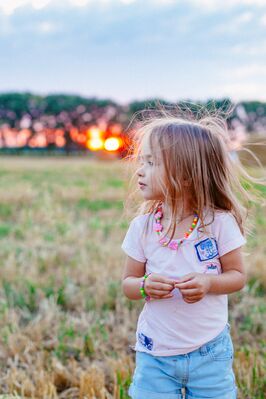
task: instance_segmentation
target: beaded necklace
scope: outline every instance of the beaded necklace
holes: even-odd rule
[[[188,231],[184,234],[184,236],[181,240],[179,239],[172,239],[167,246],[167,242],[170,240],[166,237],[164,237],[159,240],[159,242],[162,246],[166,246],[171,249],[174,250],[178,250],[178,249],[187,238],[188,238],[195,228],[199,219],[199,216],[195,213],[194,212],[194,217],[191,226]],[[163,228],[162,223],[161,225],[161,220],[163,216],[162,206],[160,205],[157,209],[155,214],[154,217],[155,217],[154,230],[159,236],[161,236]]]

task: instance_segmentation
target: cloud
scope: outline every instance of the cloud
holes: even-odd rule
[[[188,0],[188,2],[192,5],[205,10],[208,11],[215,12],[221,10],[230,9],[238,7],[248,6],[252,6],[252,8],[266,8],[266,5],[265,0],[222,0],[224,1],[218,0]]]
[[[126,4],[130,4],[135,2],[137,0],[121,0],[122,3]]]
[[[263,56],[266,52],[266,40],[262,41],[258,41],[260,42],[256,43],[249,44],[251,43],[239,43],[233,46],[229,49],[229,52],[237,56],[243,56],[247,57],[254,56]]]
[[[246,11],[239,14],[235,15],[231,18],[228,20],[225,19],[219,24],[215,27],[213,33],[218,34],[235,34],[240,32],[244,25],[247,25],[255,17],[254,13],[250,11]]]
[[[0,9],[4,14],[9,15],[13,14],[17,9],[22,7],[29,6],[35,9],[42,9],[48,6],[53,7],[61,6],[65,8],[65,7],[69,7],[73,6],[78,7],[85,7],[91,4],[101,4],[105,5],[109,3],[118,3],[131,4],[137,0],[0,0]]]
[[[7,0],[9,1],[4,0],[0,0],[0,10],[1,10],[7,15],[11,15],[18,8],[30,5],[31,6],[36,9],[40,9],[45,7],[52,1],[50,0]]]
[[[234,22],[238,27],[243,24],[247,23],[251,21],[254,15],[252,12],[248,11],[246,12],[245,12],[241,14],[236,18],[235,17]]]
[[[9,19],[1,19],[0,22],[0,37],[7,36],[8,36],[14,33],[15,32],[15,28],[14,27]]]
[[[246,62],[245,65],[233,65],[230,67],[222,68],[219,73],[219,80],[223,82],[217,89],[225,96],[228,96],[237,101],[240,100],[257,100],[266,101],[266,72],[265,63],[250,63]]]
[[[260,19],[260,22],[262,26],[266,27],[266,13],[262,15]]]
[[[260,64],[256,63],[252,63],[254,64],[249,64],[228,69],[225,73],[224,71],[224,77],[236,80],[242,80],[249,78],[253,78],[254,80],[260,77],[266,76],[266,70],[265,65]]]
[[[224,96],[230,96],[233,100],[238,101],[240,100],[243,101],[255,100],[266,101],[266,82],[246,82],[248,83],[242,82],[236,83],[232,83],[226,84],[220,87],[219,90],[220,93],[223,93]]]
[[[53,7],[60,5],[64,7],[69,6],[82,7],[86,7],[93,4],[96,5],[126,5],[130,5],[134,3],[144,3],[140,0],[0,0],[0,11],[7,15],[11,15],[19,8],[27,6],[30,6],[35,9],[41,9],[48,6]],[[193,7],[199,9],[203,12],[216,12],[227,9],[232,9],[238,7],[252,7],[253,9],[258,8],[266,8],[265,0],[188,0],[146,0],[145,5],[151,6],[155,5],[166,6],[170,5],[181,6],[185,6],[188,4]]]
[[[58,27],[53,23],[49,21],[43,21],[37,25],[37,29],[40,33],[47,34],[53,33],[56,32]]]

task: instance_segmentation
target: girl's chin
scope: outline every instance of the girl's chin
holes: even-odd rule
[[[162,199],[158,197],[153,195],[148,195],[150,194],[144,193],[142,192],[141,194],[144,199],[147,200],[160,200]]]
[[[153,197],[146,194],[146,195],[143,193],[141,193],[143,198],[146,200],[152,200],[153,198]]]

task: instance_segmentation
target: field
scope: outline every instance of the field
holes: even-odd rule
[[[123,203],[126,194],[128,178],[124,161],[102,162],[91,159],[52,159],[0,158],[0,318],[0,394],[11,394],[27,398],[127,399],[126,393],[134,367],[134,352],[128,347],[134,343],[136,322],[143,303],[139,301],[130,301],[122,295],[120,282],[124,259],[120,246],[129,222],[123,214]],[[266,224],[265,209],[257,205],[252,217],[253,230],[245,250],[245,263],[249,278],[246,286],[242,291],[229,295],[229,310],[232,336],[235,348],[234,368],[239,389],[239,399],[263,399],[266,388],[265,373],[265,352],[266,320],[265,314],[266,270],[265,254]]]

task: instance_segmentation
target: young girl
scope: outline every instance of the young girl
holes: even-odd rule
[[[122,244],[123,249],[127,255],[122,284],[124,295],[133,300],[145,298],[145,304],[138,320],[136,335],[136,367],[129,392],[132,399],[181,399],[184,391],[187,399],[237,399],[237,389],[232,365],[234,352],[228,320],[228,294],[242,289],[246,281],[241,249],[245,242],[243,224],[245,210],[234,193],[232,187],[245,194],[234,172],[234,167],[226,147],[226,126],[218,121],[206,118],[196,122],[165,116],[150,120],[139,130],[138,149],[139,167],[137,171],[138,183],[144,202],[141,214],[133,219]]]

